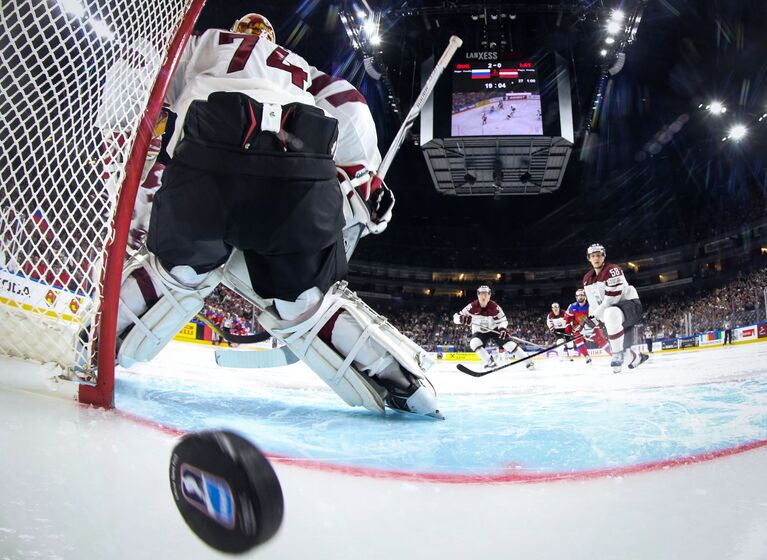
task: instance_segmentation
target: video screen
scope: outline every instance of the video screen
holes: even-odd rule
[[[451,137],[462,136],[543,135],[543,129],[540,94],[536,70],[531,62],[500,62],[472,61],[453,64],[452,116],[451,121]]]

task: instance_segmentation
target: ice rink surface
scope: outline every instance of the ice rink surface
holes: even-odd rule
[[[115,412],[92,409],[59,399],[0,388],[0,558],[121,559],[164,557],[186,559],[225,557],[198,541],[175,510],[167,475],[170,452],[180,434],[206,428],[232,428],[252,440],[271,458],[284,490],[286,510],[283,526],[275,538],[246,556],[267,559],[331,558],[432,559],[473,558],[568,559],[766,559],[767,546],[767,343],[654,355],[640,369],[613,375],[606,360],[540,360],[533,371],[514,366],[478,379],[463,375],[450,363],[439,363],[429,374],[447,421],[390,412],[384,417],[345,404],[301,364],[267,370],[218,368],[211,347],[173,343],[154,362],[118,372]],[[36,366],[3,359],[0,367],[33,370]]]
[[[451,135],[456,136],[511,135],[543,135],[542,121],[538,113],[541,108],[540,100],[534,100],[506,100],[504,109],[498,109],[496,103],[472,108],[452,115],[451,128]],[[511,106],[516,107],[512,117],[508,118]],[[487,117],[485,124],[481,123],[483,112]],[[491,105],[495,110],[491,111]]]

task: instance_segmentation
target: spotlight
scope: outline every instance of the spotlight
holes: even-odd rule
[[[721,102],[717,101],[713,101],[705,107],[709,112],[715,115],[719,115],[725,113],[727,109]]]
[[[478,21],[479,17],[478,14],[471,14],[471,19],[474,21]]]
[[[498,14],[494,12],[490,16],[492,20],[497,20],[498,18]]]
[[[606,49],[602,49],[600,52],[600,55],[604,57],[605,56],[606,56],[608,51]]]
[[[616,22],[620,22],[624,19],[625,15],[623,11],[617,9],[612,11],[611,15],[611,19]]]
[[[376,34],[370,37],[370,43],[373,45],[379,45],[381,42],[381,38],[379,34]]]
[[[607,25],[606,29],[609,34],[616,34],[621,30],[621,26],[618,22],[614,21],[610,21]]]
[[[605,39],[605,43],[609,45],[615,43],[615,39],[613,37],[609,36]]]
[[[745,137],[747,133],[747,129],[744,125],[740,124],[736,124],[730,129],[729,133],[729,137],[736,141],[738,141]]]

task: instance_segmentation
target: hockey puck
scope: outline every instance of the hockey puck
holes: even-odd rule
[[[198,537],[215,549],[229,553],[241,553],[269,540],[278,530],[282,521],[284,505],[281,487],[275,472],[266,457],[251,443],[239,435],[226,431],[206,431],[190,434],[182,438],[172,451],[170,466],[170,484],[176,506],[187,524]]]

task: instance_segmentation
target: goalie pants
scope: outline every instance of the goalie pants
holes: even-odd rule
[[[184,126],[184,135],[163,175],[162,185],[155,196],[146,244],[168,270],[179,265],[189,265],[201,274],[224,264],[233,247],[243,250],[254,290],[264,298],[278,298],[290,301],[309,288],[318,287],[324,294],[334,282],[345,277],[347,270],[342,234],[344,224],[342,198],[330,149],[337,135],[337,121],[323,117],[319,109],[299,104],[283,107],[283,126],[294,143],[280,143],[280,135],[254,128],[247,115],[261,115],[261,104],[240,94],[212,94],[207,101],[195,101],[190,108]],[[294,142],[303,129],[307,142]]]

